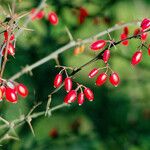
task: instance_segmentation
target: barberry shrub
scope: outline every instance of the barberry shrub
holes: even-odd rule
[[[1,110],[0,123],[0,142],[21,139],[17,133],[17,128],[26,123],[34,136],[39,136],[38,139],[42,141],[41,135],[45,134],[47,139],[53,142],[64,138],[75,139],[79,136],[84,140],[94,137],[93,142],[97,137],[94,132],[99,127],[101,136],[108,135],[102,130],[105,129],[109,133],[115,129],[112,123],[117,124],[113,119],[116,114],[122,115],[124,108],[129,109],[129,105],[122,103],[125,101],[140,99],[145,99],[140,94],[138,87],[142,87],[138,83],[143,83],[150,76],[148,70],[150,51],[149,35],[150,27],[150,19],[144,16],[137,21],[131,20],[131,23],[122,23],[114,22],[112,15],[108,16],[100,13],[101,9],[94,13],[89,5],[76,5],[71,2],[60,2],[56,5],[45,0],[42,0],[37,7],[30,5],[34,2],[28,2],[30,7],[27,12],[19,9],[25,5],[24,1],[20,0],[7,7],[2,5],[3,14],[0,20],[0,34],[1,38],[0,42],[1,46],[0,57],[0,106]],[[66,112],[53,115],[53,112],[69,105],[71,109],[64,109]],[[67,125],[67,132],[62,132],[64,122],[68,122],[69,118],[76,120]],[[137,120],[126,116],[127,120],[123,125],[128,124],[134,125]],[[149,118],[149,112],[143,108],[143,114],[145,119]],[[39,120],[34,124],[33,120],[42,116],[44,121]],[[96,8],[98,2],[88,2],[91,4]],[[45,118],[51,116],[55,117],[53,120]],[[143,84],[144,92],[148,89]],[[81,116],[82,112],[86,113],[85,117]],[[132,111],[126,115],[134,115]],[[28,127],[23,126],[21,132]],[[120,119],[118,126],[122,126]],[[100,123],[95,120],[99,117]],[[149,91],[146,93],[149,98]],[[108,128],[112,125],[111,131]],[[76,110],[80,112],[76,115]],[[29,131],[25,130],[27,135]],[[125,86],[129,83],[130,86]],[[109,109],[111,106],[111,112]]]

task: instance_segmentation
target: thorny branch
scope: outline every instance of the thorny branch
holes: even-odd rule
[[[69,43],[62,47],[56,50],[52,53],[47,56],[36,62],[31,65],[27,66],[17,73],[13,75],[10,79],[11,80],[15,80],[17,79],[26,73],[27,73],[38,67],[43,64],[49,61],[50,60],[57,58],[58,56],[59,55],[64,52],[76,46],[84,44],[91,43],[93,40],[103,36],[116,30],[118,30],[126,26],[137,25],[141,22],[134,21],[136,22],[131,22],[123,24],[117,25],[114,26],[110,28],[105,31],[99,33],[91,37],[85,39],[81,41],[77,41],[71,40]]]
[[[33,134],[34,134],[34,131],[31,123],[32,119],[48,114],[49,115],[53,112],[63,107],[70,106],[67,104],[63,103],[58,105],[51,108],[50,109],[51,100],[51,96],[60,89],[63,85],[59,88],[54,90],[50,95],[48,101],[46,110],[38,112],[32,113],[37,106],[39,106],[39,104],[33,107],[30,112],[26,115],[21,115],[20,118],[14,120],[10,122],[0,117],[0,120],[4,123],[1,127],[0,125],[0,129],[6,130],[6,131],[0,139],[0,143],[1,142],[7,139],[13,139],[18,140],[18,137],[10,135],[11,131],[15,132],[15,129],[26,122],[28,123]],[[67,28],[66,29],[70,39],[70,42],[64,46],[58,49],[54,52],[42,59],[29,66],[26,67],[19,72],[14,75],[9,79],[14,80],[16,80],[17,79],[24,74],[31,71],[37,67],[47,62],[52,59],[56,59],[58,56],[60,54],[67,50],[80,44],[85,44],[89,43],[98,38],[113,31],[118,30],[126,26],[129,26],[134,24],[138,24],[140,22],[130,22],[132,23],[128,23],[119,25],[115,25],[114,27],[110,28],[106,31],[101,32],[91,37],[85,39],[81,41],[76,41],[73,39],[71,34]],[[71,76],[75,75],[78,72],[83,68],[93,62],[97,60],[102,58],[102,55],[105,49],[102,51],[96,56],[83,65],[79,67],[74,69],[70,75]],[[41,4],[39,6],[35,12],[35,16],[37,12],[45,6],[45,4],[46,0],[42,0]],[[23,26],[24,27],[26,27],[31,20],[31,17],[28,17]],[[114,42],[109,46],[110,48],[121,43],[123,40],[122,41]],[[131,36],[124,40],[135,38],[138,38],[141,33],[135,36]],[[16,35],[17,38],[21,33],[22,33],[23,29],[19,29],[19,30]],[[148,30],[144,32],[149,32],[150,30]],[[8,43],[6,46],[6,50],[7,48],[7,47]],[[107,46],[106,50],[108,48]],[[0,73],[3,74],[3,73],[4,72]]]

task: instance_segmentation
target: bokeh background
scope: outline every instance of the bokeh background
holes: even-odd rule
[[[150,70],[150,59],[145,49],[143,53],[143,61],[137,67],[133,68],[130,64],[131,57],[139,45],[141,41],[133,39],[127,48],[119,44],[116,51],[113,47],[110,63],[113,69],[119,73],[121,80],[120,85],[116,88],[112,87],[108,81],[103,87],[96,87],[94,83],[96,79],[89,79],[88,74],[89,70],[96,66],[104,65],[100,62],[90,65],[76,75],[75,81],[82,83],[93,90],[95,95],[95,100],[91,102],[86,101],[80,108],[76,102],[68,108],[64,108],[53,113],[51,117],[41,117],[36,119],[32,122],[35,133],[34,138],[27,123],[17,129],[20,140],[16,141],[11,140],[5,142],[1,148],[11,150],[87,150],[150,150]],[[31,32],[25,30],[17,40],[15,59],[10,57],[6,67],[4,77],[8,78],[18,71],[24,66],[29,65],[46,56],[67,43],[69,40],[65,28],[66,25],[75,39],[83,39],[96,34],[118,23],[128,22],[150,17],[150,0],[91,0],[47,0],[47,6],[45,10],[46,13],[52,10],[58,14],[59,22],[58,26],[53,26],[48,22],[46,17],[41,20],[35,20],[27,26],[35,31]],[[16,81],[23,83],[29,88],[30,94],[26,99],[19,98],[18,104],[12,104],[5,101],[0,103],[0,114],[5,118],[9,120],[13,120],[17,118],[22,114],[26,114],[36,102],[42,102],[42,106],[35,111],[39,111],[45,109],[48,94],[53,90],[53,82],[54,76],[60,71],[54,67],[57,64],[52,60],[33,70],[33,76],[26,74]],[[70,49],[59,56],[60,64],[68,66],[77,67],[86,62],[90,59],[95,56],[95,53],[91,53],[89,49],[89,45],[85,45],[85,51],[81,54],[75,56],[73,52],[74,48]],[[29,1],[25,0],[16,1],[17,13],[29,11],[40,3],[40,0],[33,0]],[[52,106],[62,103],[66,92],[62,89],[52,97]],[[86,8],[89,14],[84,23],[79,24],[78,19],[78,15],[80,6]],[[0,5],[7,10],[7,5],[12,3],[12,0],[0,0]],[[119,40],[122,29],[111,33],[112,38]],[[129,27],[129,34],[132,35],[134,30],[138,25]],[[50,133],[53,131],[56,136],[52,137]],[[103,39],[108,39],[107,35],[103,37]]]

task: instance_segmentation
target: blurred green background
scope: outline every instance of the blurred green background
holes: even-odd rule
[[[96,79],[88,79],[89,70],[96,66],[102,66],[101,62],[92,64],[76,75],[75,81],[79,82],[89,87],[94,91],[95,99],[93,102],[86,101],[80,108],[76,102],[68,108],[64,108],[52,114],[51,118],[45,117],[36,118],[32,123],[36,134],[34,138],[27,123],[17,129],[20,140],[16,141],[11,140],[7,141],[0,148],[7,150],[68,150],[150,150],[150,75],[150,58],[147,54],[147,50],[143,50],[143,61],[137,67],[133,68],[130,64],[130,60],[140,43],[140,40],[132,39],[128,47],[117,45],[117,50],[112,49],[112,56],[110,62],[111,67],[120,74],[121,82],[117,88],[112,87],[108,81],[103,87],[96,87],[94,83]],[[141,20],[150,16],[150,0],[72,0],[47,0],[47,6],[45,9],[46,14],[50,10],[54,11],[58,14],[59,22],[58,26],[53,26],[47,21],[46,17],[41,20],[36,20],[29,24],[28,28],[34,29],[33,33],[26,31],[21,34],[17,41],[15,59],[10,57],[4,75],[6,79],[10,77],[24,66],[29,65],[46,56],[67,43],[69,40],[65,28],[66,25],[75,39],[83,39],[96,34],[120,22],[129,22],[135,20]],[[53,90],[53,82],[54,76],[60,71],[54,67],[57,64],[52,60],[33,70],[33,77],[26,74],[16,81],[23,83],[29,88],[30,94],[26,99],[19,98],[18,104],[12,104],[5,101],[0,103],[0,112],[3,117],[9,120],[17,119],[22,114],[26,114],[36,102],[42,102],[42,106],[35,111],[39,111],[45,109],[48,94]],[[77,67],[91,59],[95,54],[89,52],[89,45],[86,45],[85,51],[81,54],[74,56],[73,51],[74,48],[70,49],[59,56],[60,64],[68,66]],[[17,13],[29,11],[40,3],[40,0],[21,0],[16,2]],[[77,18],[77,14],[80,7],[85,7],[88,11],[89,15],[83,24],[79,24]],[[62,103],[66,93],[63,89],[52,97],[52,106]],[[7,9],[7,5],[12,3],[12,0],[0,0],[0,5]],[[122,30],[121,29],[110,34],[117,41]],[[59,135],[54,138],[50,136],[50,132],[56,129]],[[137,26],[129,27],[129,33],[131,36]],[[107,35],[103,37],[103,39],[108,39]]]

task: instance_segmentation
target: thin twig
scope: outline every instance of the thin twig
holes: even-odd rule
[[[12,80],[16,80],[17,79],[26,73],[27,73],[32,70],[47,62],[52,59],[53,59],[57,58],[55,57],[62,53],[73,47],[74,47],[80,44],[85,44],[89,43],[93,41],[93,39],[98,38],[104,36],[104,35],[114,31],[117,30],[118,30],[126,26],[136,25],[140,23],[138,22],[131,22],[123,24],[119,25],[116,25],[110,28],[106,31],[101,32],[91,37],[85,39],[81,41],[72,41],[70,42],[64,46],[58,49],[52,53],[38,61],[29,66],[26,67],[17,73],[13,75],[10,79]]]

